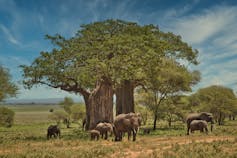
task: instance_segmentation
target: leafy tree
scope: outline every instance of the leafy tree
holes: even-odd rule
[[[191,86],[197,83],[199,79],[200,79],[199,74],[197,71],[191,72],[184,66],[172,59],[168,58],[163,58],[160,62],[159,66],[149,65],[147,65],[147,69],[143,72],[145,73],[147,77],[146,81],[147,97],[143,98],[148,101],[147,105],[153,113],[154,117],[153,125],[153,129],[156,129],[156,123],[159,116],[161,112],[159,109],[161,104],[170,96],[174,96],[178,95],[183,92],[191,91]],[[163,108],[167,108],[169,107],[165,107]]]
[[[70,107],[71,111],[71,117],[73,120],[75,122],[79,120],[83,120],[85,117],[86,113],[85,109],[85,105],[81,104],[75,104]]]
[[[220,125],[224,123],[223,121],[224,121],[225,116],[231,114],[236,111],[236,97],[232,89],[222,86],[212,85],[214,86],[211,86],[204,88],[198,90],[195,95],[199,98],[199,102],[200,102],[199,106],[199,110],[201,111],[205,111],[213,113],[214,117],[218,123]]]
[[[74,103],[73,99],[69,97],[65,97],[64,100],[65,101],[60,102],[60,104],[66,112],[70,115],[71,113],[71,109],[70,108]]]
[[[68,113],[64,112],[66,111],[60,110],[59,111],[55,111],[53,112],[49,115],[49,119],[50,119],[56,122],[58,125],[62,122],[64,123],[65,119],[67,119],[69,117]]]
[[[51,40],[55,47],[51,52],[41,52],[41,55],[29,66],[22,66],[24,72],[23,76],[25,86],[29,88],[37,84],[44,84],[54,88],[59,88],[66,91],[82,95],[84,99],[86,107],[86,113],[87,123],[86,128],[93,128],[99,120],[107,120],[112,122],[113,118],[113,96],[116,91],[117,111],[124,113],[134,111],[134,105],[133,92],[135,87],[139,85],[145,85],[147,77],[144,73],[147,69],[147,65],[159,65],[161,58],[168,57],[172,57],[176,59],[186,60],[192,63],[196,63],[197,51],[193,49],[180,39],[182,38],[173,34],[160,31],[158,27],[151,25],[141,26],[135,23],[127,22],[120,20],[107,20],[105,21],[92,23],[87,25],[83,25],[76,35],[70,39],[66,39],[60,35],[50,36],[46,38]]]
[[[146,125],[147,121],[148,120],[150,115],[151,115],[151,112],[146,106],[140,105],[139,104],[135,106],[135,111],[136,113],[140,113],[142,118],[143,125]]]
[[[64,123],[66,124],[67,128],[70,128],[70,116],[72,112],[71,109],[71,107],[74,103],[73,99],[69,97],[65,97],[64,99],[65,100],[60,103],[60,104],[68,115],[68,116],[69,117],[64,119]]]
[[[168,126],[171,127],[172,123],[173,122],[177,121],[181,121],[184,122],[185,120],[185,104],[183,104],[181,100],[182,96],[168,96],[161,104],[159,109],[160,113],[163,117],[163,119],[167,121],[168,122]]]
[[[15,115],[14,111],[11,110],[5,107],[0,107],[0,126],[9,127],[11,127],[13,125],[14,119],[14,115]]]
[[[8,69],[5,68],[0,65],[0,101],[1,101],[6,98],[11,97],[12,97],[16,96],[18,88],[17,87],[14,83],[11,82],[11,77],[9,73]]]

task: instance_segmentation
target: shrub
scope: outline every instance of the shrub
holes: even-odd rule
[[[5,107],[0,107],[0,126],[9,127],[11,127],[13,125],[14,119],[14,115],[15,115],[14,111],[11,110]]]

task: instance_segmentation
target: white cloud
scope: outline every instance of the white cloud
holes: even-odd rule
[[[182,36],[186,42],[187,41],[192,44],[199,44],[204,42],[218,33],[225,30],[236,18],[236,12],[237,8],[235,7],[231,7],[225,6],[223,7],[214,7],[208,10],[206,10],[198,14],[182,17],[175,21],[171,26],[174,31],[178,34],[182,35]]]
[[[182,15],[179,17],[173,19],[173,21],[166,21],[166,30],[171,31],[182,36],[184,40],[199,50],[199,57],[200,65],[192,68],[197,69],[202,72],[202,79],[200,83],[194,87],[201,88],[215,84],[216,85],[222,85],[227,86],[235,90],[237,89],[236,83],[237,81],[237,72],[236,68],[237,62],[237,37],[235,33],[237,32],[237,6],[215,6],[198,13],[186,15]]]
[[[193,9],[199,2],[199,0],[193,0],[195,1],[191,1],[185,5],[180,8],[176,9],[178,8],[174,8],[168,9],[166,12],[165,10],[164,16],[165,20],[166,18],[171,19],[173,19],[174,18],[183,16]]]
[[[4,34],[6,36],[7,40],[13,44],[18,45],[20,45],[20,43],[14,36],[9,29],[2,24],[0,24],[0,29]]]
[[[103,18],[119,18],[125,20],[138,22],[141,24],[147,24],[152,23],[161,26],[161,29],[167,31],[171,31],[182,36],[184,40],[200,51],[200,65],[197,67],[203,74],[201,83],[198,85],[201,87],[213,84],[221,84],[228,85],[237,80],[237,74],[235,67],[237,59],[225,59],[237,55],[237,38],[236,34],[237,30],[237,6],[217,6],[213,7],[193,13],[195,6],[200,2],[197,0],[189,3],[180,8],[171,8],[166,11],[156,10],[152,12],[145,10],[140,11],[141,8],[135,9],[133,8],[135,1],[129,1],[127,0],[117,3],[112,2],[108,0],[98,1],[67,1],[67,3],[58,3],[62,5],[58,9],[58,13],[51,12],[48,7],[42,7],[39,12],[31,12],[31,14],[27,11],[23,12],[12,0],[0,0],[0,9],[10,14],[12,19],[12,24],[9,28],[1,24],[0,27],[8,41],[16,45],[21,45],[21,49],[36,50],[44,50],[49,48],[36,38],[29,41],[25,40],[24,34],[27,28],[28,22],[34,23],[34,29],[38,29],[42,31],[42,36],[39,38],[43,39],[44,34],[48,33],[49,34],[59,33],[65,36],[72,36],[82,23],[84,24],[92,22],[96,20],[105,20]],[[44,88],[35,88],[30,91],[26,90],[21,90],[22,94],[18,97],[32,98],[45,97],[49,96],[56,97],[59,95],[63,96],[69,93],[60,93],[56,90],[51,90]],[[12,62],[20,63],[21,60],[12,59]],[[11,68],[14,72],[18,69]],[[28,66],[27,60],[22,63],[27,63]]]

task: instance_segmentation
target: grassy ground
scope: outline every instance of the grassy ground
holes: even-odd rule
[[[158,158],[174,158],[178,157],[189,158],[189,157],[196,158],[201,157],[226,158],[230,157],[237,158],[237,121],[226,122],[226,126],[216,126],[213,132],[207,135],[198,133],[198,132],[188,136],[185,135],[185,126],[177,122],[173,128],[167,128],[163,122],[158,125],[159,129],[150,133],[149,135],[143,135],[141,131],[138,135],[136,142],[127,141],[126,136],[122,142],[113,142],[111,136],[108,140],[90,141],[88,133],[83,131],[81,128],[81,124],[72,124],[72,127],[68,129],[63,125],[61,124],[62,138],[49,140],[46,139],[46,130],[49,125],[53,123],[48,120],[49,110],[55,106],[41,106],[25,106],[11,107],[16,113],[16,118],[15,125],[11,128],[6,128],[0,127],[0,157],[19,158],[37,158],[41,157],[48,158],[58,158],[73,157],[77,158],[112,157],[120,158],[127,157],[136,157],[141,158],[145,157]]]

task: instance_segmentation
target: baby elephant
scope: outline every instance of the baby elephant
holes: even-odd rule
[[[190,125],[190,130],[192,134],[195,130],[200,130],[200,132],[204,132],[204,128],[205,130],[205,132],[208,133],[208,128],[207,127],[208,125],[206,121],[202,120],[193,120]]]
[[[150,134],[151,129],[147,128],[144,128],[143,130],[143,134]]]
[[[53,135],[55,139],[57,137],[60,138],[60,132],[61,134],[59,127],[56,125],[50,125],[47,130],[47,139],[52,138]]]
[[[99,140],[100,134],[101,133],[97,130],[91,130],[90,132],[91,136],[91,140]]]

